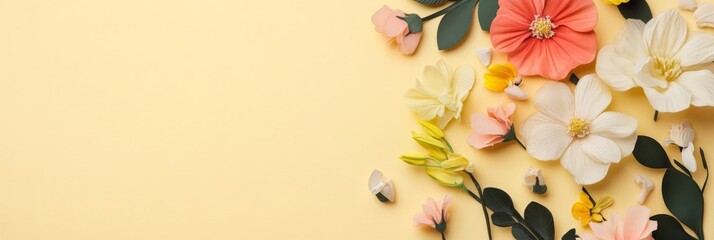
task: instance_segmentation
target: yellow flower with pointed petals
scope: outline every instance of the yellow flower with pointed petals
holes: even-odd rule
[[[620,4],[629,2],[631,0],[604,0],[605,3],[613,5],[620,5]]]
[[[425,170],[427,174],[439,183],[446,186],[453,187],[463,187],[463,178],[455,172],[451,170],[443,168],[433,167],[426,167]]]
[[[490,90],[496,92],[504,92],[505,89],[511,85],[516,85],[520,84],[521,79],[516,70],[514,66],[510,63],[503,64],[491,64],[488,68],[488,73],[484,74],[485,83],[485,87]]]
[[[604,197],[600,201],[596,202],[593,201],[591,196],[585,191],[582,191],[579,196],[579,201],[575,203],[572,207],[571,212],[574,218],[580,221],[580,223],[584,226],[591,222],[602,222],[604,219],[601,213],[603,210],[613,205],[614,200],[609,196]]]

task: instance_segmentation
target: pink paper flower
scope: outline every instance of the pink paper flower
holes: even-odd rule
[[[593,234],[584,233],[580,235],[582,240],[653,240],[652,233],[653,231],[657,230],[658,225],[656,221],[649,220],[650,216],[650,209],[643,206],[634,206],[629,208],[627,214],[621,219],[617,214],[613,214],[612,218],[608,221],[597,223],[591,222],[590,224]]]
[[[414,216],[413,220],[414,226],[421,226],[419,225],[428,226],[434,228],[442,234],[446,229],[446,221],[448,218],[448,208],[450,204],[451,200],[451,196],[447,195],[439,202],[434,201],[432,198],[428,198],[426,204],[422,205],[423,211]]]
[[[514,64],[520,73],[524,75],[536,75],[555,80],[563,80],[576,67],[593,61],[597,52],[596,35],[593,30],[598,20],[598,12],[592,0],[500,0],[497,15],[491,26],[491,40],[496,50],[508,54],[510,62]]]
[[[512,131],[513,121],[513,114],[516,107],[514,103],[510,103],[505,108],[501,105],[494,108],[489,107],[487,110],[488,115],[483,113],[476,113],[471,116],[471,124],[473,131],[468,138],[468,143],[475,148],[480,149],[487,147],[489,147],[507,140],[515,140],[513,139],[507,139],[506,136]]]
[[[407,22],[397,17],[405,17],[405,13],[403,11],[389,8],[389,7],[385,5],[374,14],[371,19],[377,32],[384,33],[388,40],[389,41],[396,40],[396,42],[399,47],[401,54],[410,55],[414,53],[420,41],[423,32],[410,33]]]

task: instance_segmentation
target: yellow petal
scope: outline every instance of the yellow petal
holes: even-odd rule
[[[422,144],[421,145],[429,152],[429,156],[437,160],[442,161],[440,160],[445,160],[447,159],[447,155],[446,150],[439,148],[434,147],[430,145]]]
[[[449,154],[448,158],[449,159],[442,162],[441,161],[441,166],[444,168],[454,171],[461,171],[467,168],[470,164],[469,160],[462,156],[458,154]]]
[[[593,208],[593,205],[588,195],[584,192],[580,192],[579,197],[580,202],[586,205],[588,208],[589,209]]]
[[[493,75],[507,80],[511,80],[517,76],[518,75],[513,73],[515,73],[515,69],[512,64],[508,63],[502,65],[500,64],[493,64],[489,66],[488,71]]]
[[[441,184],[447,186],[453,187],[457,187],[463,185],[463,178],[452,171],[447,170],[442,168],[436,168],[428,167],[424,169],[428,175]]]
[[[589,208],[582,203],[581,202],[577,202],[572,206],[571,211],[571,213],[574,218],[580,221],[582,225],[585,225],[589,223],[590,219],[590,213]]]
[[[505,89],[509,84],[508,80],[505,79],[494,75],[490,73],[488,73],[484,75],[484,85],[488,90],[496,92],[503,92]]]
[[[423,145],[427,145],[432,146],[437,148],[446,149],[447,147],[443,142],[433,137],[426,134],[419,134],[412,132],[412,136],[414,140]]]
[[[405,154],[400,157],[400,159],[407,163],[413,165],[422,166],[427,162],[425,161],[429,158],[429,154],[419,153],[408,153],[410,154]]]
[[[602,222],[603,220],[603,218],[601,214],[593,214],[591,218],[591,221],[596,222]]]
[[[603,209],[607,208],[613,205],[614,201],[613,197],[607,196],[601,199],[597,202],[596,207]]]
[[[427,134],[434,138],[439,139],[443,138],[444,137],[444,133],[443,132],[440,128],[433,124],[429,122],[421,120],[418,120],[418,122],[422,127]]]

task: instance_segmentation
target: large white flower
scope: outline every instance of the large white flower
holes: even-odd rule
[[[571,174],[574,178],[576,183],[586,185],[597,183],[605,177],[611,164],[616,163],[632,153],[637,137],[636,133],[637,121],[628,115],[616,112],[603,112],[611,102],[611,95],[608,89],[593,75],[588,75],[581,79],[575,89],[574,95],[565,83],[547,83],[538,92],[534,100],[537,112],[530,116],[522,126],[522,133],[528,153],[536,159],[545,161],[561,159],[561,163]]]
[[[442,129],[454,118],[459,120],[463,105],[463,101],[467,98],[470,91],[474,84],[475,74],[473,68],[469,65],[461,65],[452,73],[450,69],[442,59],[434,66],[426,66],[421,80],[417,80],[415,88],[411,89],[407,92],[407,96],[408,100],[407,104],[410,110],[416,113],[420,119],[427,121],[437,118],[437,125]]]
[[[660,112],[677,112],[687,109],[690,105],[699,106],[714,106],[714,73],[706,69],[711,66],[714,59],[714,35],[698,32],[688,32],[687,23],[673,8],[658,15],[646,24],[639,20],[629,20],[620,32],[619,38],[611,44],[605,46],[600,50],[596,65],[597,74],[606,83],[616,91],[626,91],[637,86],[642,87],[651,105]]]

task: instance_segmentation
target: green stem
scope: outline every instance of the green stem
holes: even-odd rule
[[[659,111],[656,110],[654,114],[654,118],[653,116],[655,123],[658,119]]]
[[[441,234],[441,236],[442,240],[446,240],[444,232],[440,232]]]
[[[487,227],[488,237],[489,235],[489,240],[493,239],[492,238],[491,227],[489,215],[486,207],[485,204],[481,204],[482,208],[484,214]],[[480,185],[474,176],[471,172],[465,171],[469,176],[476,187],[478,193],[483,199],[483,193],[482,189]]]
[[[422,21],[425,22],[445,14],[452,10],[452,9],[456,8],[460,6],[464,3],[470,1],[474,1],[472,0],[462,0],[457,2],[456,2],[445,8],[439,11],[427,16],[422,18]]]
[[[527,150],[526,146],[516,137],[515,139],[520,146],[525,150]]]
[[[444,142],[447,146],[450,152],[453,153],[454,153],[454,151],[452,147],[446,138],[442,138]]]

